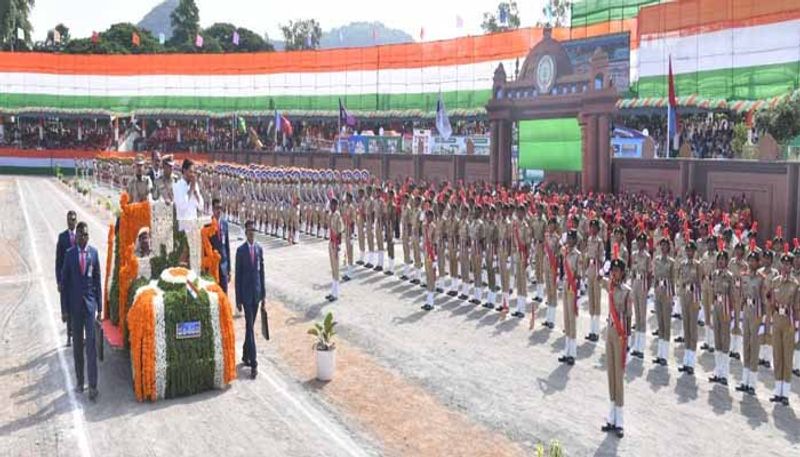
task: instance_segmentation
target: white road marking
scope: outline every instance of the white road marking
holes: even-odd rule
[[[64,378],[71,409],[76,441],[80,455],[88,457],[92,455],[88,442],[88,437],[86,431],[85,419],[82,407],[76,397],[72,380],[63,349],[58,348],[57,351],[59,363]],[[15,182],[19,196],[19,200],[26,226],[31,250],[32,251],[37,273],[42,270],[38,253],[38,247],[35,240],[33,227],[28,213],[26,200],[19,180],[15,177]],[[54,344],[58,347],[61,337],[53,313],[53,306],[43,276],[39,275],[38,282],[44,298],[44,303],[46,307],[48,320]],[[56,234],[46,218],[42,218],[51,236],[55,238]]]

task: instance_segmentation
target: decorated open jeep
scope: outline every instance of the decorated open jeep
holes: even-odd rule
[[[124,192],[120,198],[120,213],[115,224],[109,225],[106,273],[103,331],[106,342],[113,348],[130,351],[134,392],[138,400],[156,400],[194,394],[206,390],[223,388],[236,378],[235,359],[235,340],[231,302],[218,283],[220,255],[212,249],[211,240],[219,228],[216,220],[203,221],[179,231],[172,206],[161,202],[129,203],[128,195]],[[139,246],[139,235],[143,228],[148,228],[153,252],[146,246]]]

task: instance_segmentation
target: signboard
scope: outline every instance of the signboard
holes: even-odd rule
[[[572,40],[563,42],[563,46],[576,73],[588,72],[591,66],[590,60],[595,51],[600,47],[609,57],[609,71],[615,87],[622,94],[629,89],[631,77],[629,33],[616,34],[606,35],[591,38]]]
[[[490,153],[490,136],[486,135],[473,135],[469,136],[452,136],[446,140],[439,136],[433,137],[432,154],[443,155],[481,155],[488,156]]]
[[[412,154],[431,154],[432,150],[432,137],[431,130],[424,130],[414,129],[413,133],[412,144]]]
[[[189,321],[187,322],[181,322],[176,324],[176,339],[188,339],[199,338],[201,335],[201,321]]]
[[[341,153],[352,154],[383,153],[390,154],[401,153],[403,149],[403,140],[402,136],[378,136],[350,135],[350,136],[339,139],[338,148]]]
[[[639,138],[620,138],[616,137],[611,139],[612,157],[617,158],[641,158],[644,140]]]

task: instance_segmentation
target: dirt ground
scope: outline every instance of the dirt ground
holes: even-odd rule
[[[683,356],[681,348],[672,346],[669,368],[654,368],[647,360],[630,362],[626,376],[626,436],[621,441],[599,431],[608,406],[603,344],[579,343],[577,364],[569,368],[556,362],[564,344],[560,328],[528,330],[527,320],[500,320],[497,313],[442,296],[431,313],[420,311],[424,290],[373,271],[357,269],[354,280],[341,285],[341,299],[333,305],[324,300],[330,280],[325,241],[309,238],[290,248],[282,241],[258,237],[265,250],[272,341],[259,340],[259,378],[252,382],[245,368],[230,389],[155,404],[137,403],[130,387],[130,362],[123,353],[114,353],[100,364],[100,400],[95,404],[69,390],[73,380],[71,349],[64,347],[65,332],[58,315],[58,300],[52,270],[56,236],[63,228],[66,209],[76,208],[80,219],[89,222],[91,241],[104,261],[108,214],[81,201],[53,179],[0,177],[0,208],[7,217],[0,227],[0,322],[2,329],[0,364],[0,455],[346,455],[532,455],[535,443],[559,440],[568,455],[800,455],[800,380],[795,381],[789,409],[769,403],[773,376],[762,368],[757,398],[707,383],[714,358],[699,354],[696,378],[679,376],[676,360]],[[337,376],[326,385],[313,380],[313,355],[305,329],[331,309],[340,325]],[[733,386],[741,379],[741,364],[732,362]],[[585,311],[581,315],[578,332],[581,337],[589,326]],[[241,244],[241,231],[232,225],[231,244]],[[237,347],[240,352],[243,318],[237,318]],[[97,189],[97,194],[114,195],[109,189]]]

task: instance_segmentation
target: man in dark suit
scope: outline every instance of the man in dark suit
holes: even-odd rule
[[[221,257],[219,269],[220,286],[227,295],[228,291],[228,285],[230,278],[230,249],[228,225],[227,218],[222,218],[222,206],[219,198],[212,198],[212,205],[213,217],[218,221],[219,227],[219,232],[213,237],[211,241],[213,249],[217,251]]]
[[[255,379],[257,375],[257,365],[255,340],[253,327],[260,305],[262,308],[265,296],[264,265],[262,247],[255,242],[254,221],[247,220],[245,227],[247,241],[238,248],[236,253],[235,286],[237,308],[240,312],[244,308],[246,324],[246,333],[243,348],[243,356],[242,360],[245,365],[251,367],[251,378]]]
[[[76,245],[76,236],[75,229],[77,222],[76,212],[70,209],[67,213],[67,230],[59,234],[56,247],[55,266],[55,273],[58,289],[60,293],[60,298],[62,321],[66,323],[67,327],[67,347],[71,345],[72,330],[71,321],[67,319],[68,313],[66,300],[66,296],[62,290],[62,279],[61,275],[65,257],[67,250]]]
[[[101,286],[101,272],[98,254],[95,248],[88,245],[89,237],[87,223],[81,222],[76,225],[76,245],[67,251],[61,273],[62,294],[66,296],[68,319],[71,319],[74,339],[73,352],[77,380],[75,389],[81,393],[84,388],[84,349],[86,358],[89,386],[89,397],[93,402],[98,395],[97,386],[97,361],[94,320],[101,318],[102,291]]]

